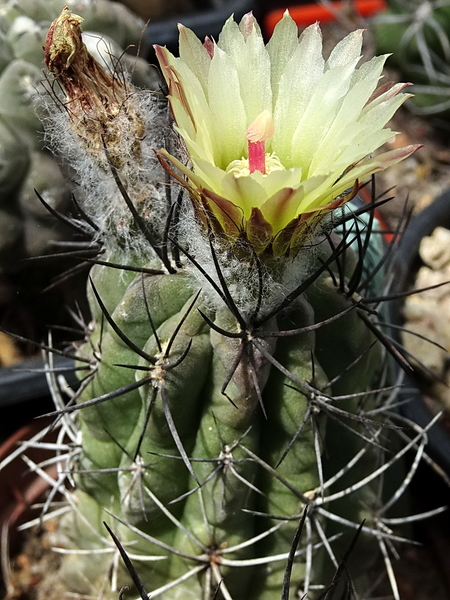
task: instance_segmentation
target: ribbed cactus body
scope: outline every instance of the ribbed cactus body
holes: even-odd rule
[[[229,307],[211,308],[196,281],[182,270],[173,274],[137,274],[99,264],[93,268],[90,298],[94,318],[91,336],[78,352],[81,358],[91,357],[92,378],[77,399],[80,404],[112,393],[114,397],[79,411],[81,453],[75,470],[81,511],[66,519],[65,531],[77,547],[92,547],[94,534],[90,531],[85,544],[79,531],[86,509],[100,546],[104,532],[100,520],[108,520],[132,555],[165,556],[160,562],[137,562],[137,569],[149,591],[176,581],[197,566],[199,573],[163,593],[164,599],[212,597],[219,580],[214,565],[217,560],[226,588],[234,600],[278,600],[288,554],[304,506],[320,494],[321,478],[318,462],[322,453],[330,475],[342,469],[361,447],[361,440],[337,425],[314,402],[314,394],[364,394],[376,381],[380,371],[380,352],[373,335],[354,309],[331,323],[315,328],[315,324],[335,316],[355,303],[336,285],[337,269],[333,264],[308,289],[283,312],[258,326],[250,339],[241,335],[242,327]],[[314,550],[314,568],[307,573],[311,584],[322,584],[327,571],[322,568],[324,549]],[[291,592],[304,587],[306,557],[304,553],[294,563]],[[336,402],[341,409],[357,414],[367,398],[355,397]],[[362,510],[361,499],[375,501],[366,486],[350,500],[353,512]],[[324,238],[316,255],[324,261],[332,251]],[[345,267],[350,277],[357,260],[348,250]],[[348,478],[358,480],[371,467],[362,459],[362,467]],[[80,572],[84,567],[71,557],[64,568]],[[259,564],[250,559],[277,556]],[[105,507],[117,520],[102,511]],[[84,585],[75,589],[86,592]]]
[[[49,138],[72,162],[87,197],[83,205],[99,252],[87,292],[93,320],[84,326],[85,340],[77,351],[80,382],[69,406],[63,408],[58,391],[54,393],[59,415],[69,435],[65,472],[75,491],[64,491],[69,506],[59,525],[67,555],[61,568],[68,591],[112,600],[129,577],[115,548],[127,553],[149,595],[167,600],[272,600],[319,597],[337,571],[343,578],[345,597],[364,580],[377,546],[394,536],[383,512],[383,471],[376,470],[390,444],[386,425],[391,425],[392,349],[380,307],[385,283],[381,236],[371,216],[373,206],[345,208],[363,179],[413,153],[415,146],[371,156],[393,133],[383,127],[403,100],[401,84],[376,89],[385,58],[376,58],[358,68],[363,33],[349,34],[324,62],[319,26],[309,27],[299,39],[295,24],[286,13],[267,48],[252,14],[245,15],[240,26],[228,19],[217,45],[207,39],[204,45],[188,30],[180,26],[180,59],[158,46],[155,50],[167,83],[175,132],[161,96],[137,91],[119,77],[108,74],[89,55],[82,39],[79,17],[65,8],[49,29],[45,62],[57,85],[65,89],[69,118],[48,104]],[[340,561],[362,522],[363,564],[350,573]],[[109,540],[103,520],[114,533]]]

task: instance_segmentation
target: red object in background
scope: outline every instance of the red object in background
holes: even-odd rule
[[[20,538],[17,526],[29,518],[40,514],[33,511],[32,506],[43,497],[44,493],[50,488],[49,483],[38,474],[30,470],[21,457],[17,456],[14,460],[2,468],[0,472],[0,531],[5,527],[8,534],[4,542],[10,549]],[[17,449],[19,442],[28,441],[52,423],[52,419],[46,418],[33,421],[20,429],[7,440],[0,445],[0,463],[8,456]],[[50,449],[31,447],[28,454],[36,464],[53,456]],[[57,428],[44,435],[43,441],[50,443],[56,442],[58,433]],[[56,479],[58,475],[56,465],[52,464],[43,469],[49,477]]]
[[[335,0],[330,3],[330,8],[323,4],[313,3],[291,6],[287,7],[291,16],[299,27],[305,27],[317,21],[325,22],[335,20],[336,16],[336,12],[342,8],[342,2]],[[383,10],[387,10],[387,4],[385,0],[355,0],[354,5],[355,11],[364,17],[369,17]],[[283,16],[285,9],[277,9],[268,13],[264,22],[265,36],[270,37],[276,24],[280,21]]]

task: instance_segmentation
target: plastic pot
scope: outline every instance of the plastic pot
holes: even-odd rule
[[[422,263],[419,253],[420,244],[424,237],[431,235],[436,227],[440,226],[450,229],[450,190],[447,190],[435,199],[433,203],[412,218],[394,254],[392,268],[394,273],[393,282],[390,293],[394,295],[413,289],[415,276]],[[422,427],[426,427],[433,417],[425,403],[420,388],[420,383],[416,377],[407,374],[405,378],[403,396],[400,400],[406,401],[401,405],[402,414]],[[428,442],[427,451],[432,457],[446,472],[450,475],[450,436],[439,422],[428,430]],[[402,323],[403,298],[397,298],[390,303],[391,318],[393,323]],[[398,339],[399,333],[393,330],[392,335]]]

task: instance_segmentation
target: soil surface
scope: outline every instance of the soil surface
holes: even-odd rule
[[[23,536],[24,541],[21,551],[10,561],[8,578],[6,582],[7,588],[5,599],[10,600],[37,600],[42,597],[51,600],[63,599],[65,590],[59,588],[57,573],[60,563],[60,555],[51,551],[53,533],[57,527],[57,521],[48,521],[40,528],[34,530]]]

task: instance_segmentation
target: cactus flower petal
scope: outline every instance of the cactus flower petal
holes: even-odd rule
[[[251,13],[245,15],[239,26],[232,17],[226,22],[217,43],[207,40],[203,45],[190,30],[180,26],[180,57],[176,58],[165,48],[156,45],[156,52],[169,88],[169,97],[178,132],[184,141],[191,162],[188,167],[162,149],[159,154],[162,164],[171,164],[185,176],[194,206],[205,223],[212,215],[230,237],[230,221],[234,224],[234,237],[247,238],[257,252],[286,252],[304,243],[324,216],[350,198],[357,191],[359,182],[414,152],[418,145],[373,156],[375,152],[395,134],[385,125],[409,95],[402,92],[407,84],[386,84],[377,88],[387,56],[376,57],[358,66],[361,59],[362,30],[353,32],[337,44],[327,60],[323,59],[321,30],[317,24],[308,27],[299,37],[295,24],[287,11],[266,46],[258,25]],[[280,236],[284,242],[273,243]]]

